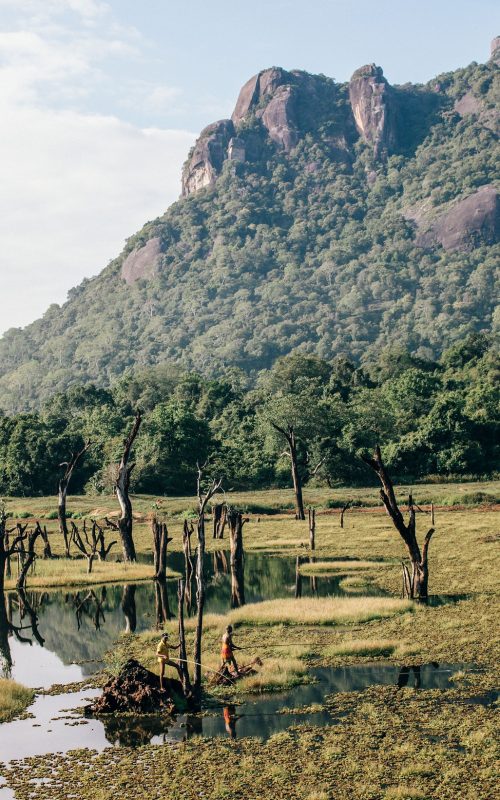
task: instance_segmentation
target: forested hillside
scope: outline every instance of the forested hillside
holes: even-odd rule
[[[0,341],[0,407],[6,412],[29,410],[72,385],[112,386],[122,374],[161,364],[174,364],[208,378],[224,377],[228,369],[239,368],[255,382],[259,370],[269,369],[278,357],[296,351],[330,361],[339,356],[370,368],[384,349],[398,345],[420,359],[437,360],[444,350],[473,332],[490,333],[494,326],[495,279],[499,253],[498,148],[498,67],[494,60],[440,76],[425,86],[390,87],[374,65],[357,71],[349,84],[337,84],[329,78],[275,69],[260,73],[243,88],[232,119],[207,127],[185,165],[182,198],[128,241],[123,253],[97,276],[72,290],[64,307],[50,306],[44,317],[24,329],[11,329]]]

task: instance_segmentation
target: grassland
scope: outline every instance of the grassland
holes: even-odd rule
[[[34,697],[34,691],[12,680],[0,678],[0,723],[8,721],[22,712],[32,701]]]
[[[325,696],[322,708],[329,710],[337,724],[327,728],[299,727],[273,736],[268,742],[193,738],[177,746],[146,746],[136,750],[111,748],[98,755],[85,751],[31,759],[6,779],[20,800],[62,799],[71,794],[80,800],[108,800],[133,794],[138,798],[167,798],[171,800],[268,800],[279,797],[296,800],[479,800],[496,796],[496,708],[480,704],[483,697],[498,686],[498,513],[490,504],[446,503],[459,495],[498,494],[498,484],[418,486],[414,493],[421,506],[430,498],[436,505],[436,531],[430,546],[430,592],[455,601],[435,607],[409,604],[400,601],[402,545],[387,516],[377,506],[376,490],[355,490],[367,504],[348,510],[341,530],[337,509],[317,513],[315,553],[309,552],[307,523],[296,522],[290,513],[252,513],[244,529],[245,551],[317,559],[301,566],[305,580],[320,577],[325,567],[342,577],[342,586],[353,592],[353,597],[270,601],[206,617],[202,659],[207,679],[218,666],[221,629],[230,621],[235,625],[235,641],[245,649],[237,655],[244,661],[260,656],[265,664],[259,674],[224,694],[237,702],[244,693],[274,689],[306,680],[311,668],[369,663],[380,660],[407,666],[427,663],[476,664],[478,671],[459,671],[444,692],[378,685],[364,691]],[[131,655],[155,669],[156,629],[134,635],[124,634],[113,649],[113,670]],[[152,510],[152,498],[134,499],[136,546],[140,553],[152,552],[148,516]],[[193,499],[165,500],[172,549],[181,549],[182,516],[194,503]],[[71,504],[88,503],[87,513],[110,514],[103,498],[73,498]],[[320,505],[342,500],[340,493],[325,492],[305,498]],[[421,541],[431,524],[427,513],[417,514],[418,537]],[[269,504],[276,493],[257,493],[240,501]],[[388,597],[362,597],[366,584],[384,590]],[[30,500],[31,510],[40,513],[48,499]],[[208,550],[221,549],[221,543],[207,536]],[[193,624],[188,620],[188,646],[192,653]],[[53,535],[55,550],[60,546],[57,533]],[[175,622],[166,625],[175,637]]]

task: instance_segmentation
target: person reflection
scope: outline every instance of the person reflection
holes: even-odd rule
[[[233,703],[228,705],[223,708],[223,716],[226,730],[231,739],[236,739],[236,722],[241,717],[236,714],[236,709]]]

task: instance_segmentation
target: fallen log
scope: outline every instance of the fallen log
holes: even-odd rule
[[[236,681],[257,673],[257,669],[254,668],[263,666],[260,658],[256,658],[255,660],[247,664],[241,665],[239,666],[238,673],[234,672],[226,663],[218,672],[214,672],[208,680],[208,686],[227,686],[234,685]]]

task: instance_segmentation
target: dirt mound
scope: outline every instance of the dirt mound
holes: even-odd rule
[[[249,664],[239,666],[239,670],[237,674],[233,671],[229,669],[228,665],[223,666],[220,671],[212,674],[207,684],[214,686],[223,685],[232,685],[237,681],[241,679],[257,673],[256,666],[262,666],[262,662],[260,658],[257,658]]]
[[[105,684],[102,696],[85,709],[87,715],[105,714],[116,712],[149,713],[160,711],[174,712],[184,710],[186,705],[181,683],[174,679],[164,680],[164,690],[160,689],[159,677],[144,667],[137,660],[132,659],[127,661],[117,677],[112,679]]]

